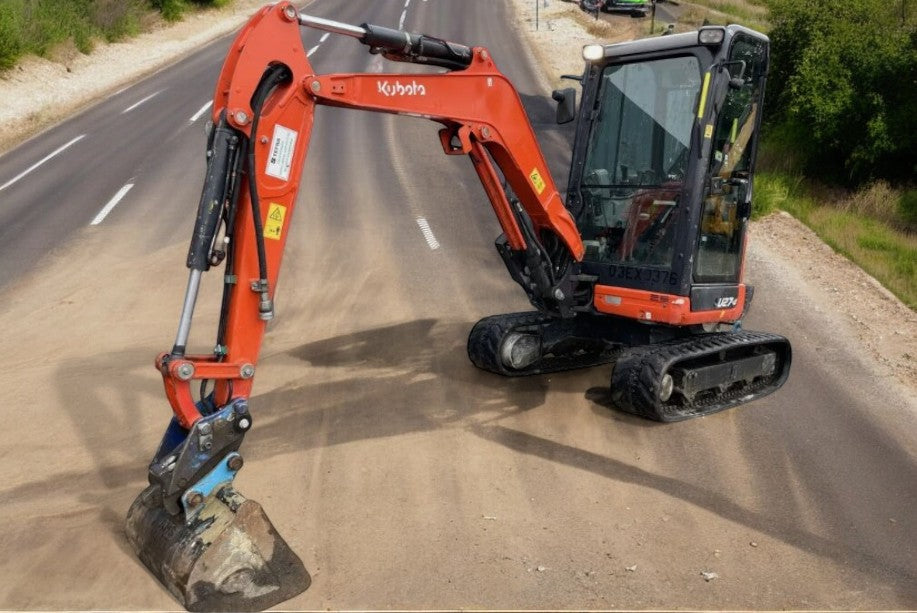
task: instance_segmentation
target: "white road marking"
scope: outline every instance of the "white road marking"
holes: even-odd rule
[[[159,90],[128,107],[121,112],[121,114],[125,114],[135,109],[145,103],[159,94],[163,90]]]
[[[322,35],[319,42],[322,43],[326,41],[330,35],[330,33],[326,32],[326,33]]]
[[[408,8],[410,4],[410,0],[406,0],[405,3],[405,8]]]
[[[202,107],[190,118],[189,122],[192,123],[198,120],[202,116],[211,108],[214,101],[210,100]]]
[[[0,191],[1,191],[12,185],[36,169],[43,164],[64,151],[71,146],[85,137],[87,135],[83,134],[73,139],[60,147],[16,176],[0,186]]]
[[[416,222],[420,228],[431,250],[439,249],[440,245],[436,239],[427,221],[424,217],[417,217]]]
[[[400,17],[399,24],[398,28],[401,29],[403,28],[405,20],[406,19],[407,9],[403,10]]]
[[[309,49],[307,53],[307,57],[309,57],[316,51],[317,51],[320,45],[316,45]]]
[[[103,207],[92,221],[90,225],[99,225],[106,217],[124,197],[135,185],[132,183],[128,183],[121,188],[104,207]]]

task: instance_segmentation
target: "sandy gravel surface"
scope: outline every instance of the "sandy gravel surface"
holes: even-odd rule
[[[913,391],[917,391],[917,315],[873,278],[846,258],[836,253],[818,238],[816,234],[787,213],[780,212],[753,224],[750,258],[766,259],[798,274],[805,289],[792,298],[803,308],[819,313],[828,325],[835,328],[839,336],[859,345],[873,358],[877,376],[893,377]]]
[[[6,127],[0,134],[0,153],[84,106],[182,58],[187,52],[238,27],[253,12],[265,3],[261,0],[238,0],[224,9],[193,14],[180,23],[159,28],[127,42],[99,45],[91,55],[80,55],[63,64],[31,56],[0,77],[0,123]],[[763,257],[797,273],[809,302],[802,306],[824,314],[827,321],[841,329],[850,342],[863,346],[879,376],[889,376],[913,391],[917,391],[917,315],[861,269],[833,251],[805,226],[787,214],[778,214],[753,224],[750,258]],[[621,17],[596,23],[573,3],[550,0],[547,7],[539,6],[537,31],[534,3],[527,0],[511,0],[515,8],[517,28],[527,36],[544,76],[544,88],[560,86],[559,75],[581,72],[581,46],[593,42],[621,42],[639,34],[642,21]]]
[[[913,593],[870,572],[831,536],[842,532],[911,534],[907,515],[888,516],[879,527],[830,525],[811,490],[834,475],[821,471],[814,487],[793,469],[806,458],[786,458],[788,444],[767,427],[750,430],[736,412],[666,428],[610,412],[597,401],[581,401],[596,375],[587,371],[556,374],[543,380],[496,381],[469,369],[462,348],[471,312],[506,310],[499,291],[507,282],[503,273],[468,284],[465,263],[438,250],[434,280],[406,263],[430,256],[423,241],[404,258],[386,248],[415,224],[408,217],[400,227],[386,209],[370,207],[348,218],[331,206],[319,213],[323,223],[296,225],[287,256],[350,282],[325,285],[307,266],[285,268],[281,316],[268,334],[258,386],[259,421],[247,444],[249,463],[239,489],[262,503],[318,580],[302,598],[282,606],[297,608],[397,608],[411,589],[420,608],[515,608],[531,601],[546,609],[576,606],[583,608],[912,608]],[[174,273],[183,265],[187,225],[161,245],[140,225],[123,222],[108,234],[87,228],[9,298],[0,318],[9,348],[5,371],[14,374],[6,405],[29,410],[11,425],[0,454],[7,468],[0,564],[0,600],[15,609],[175,608],[175,602],[143,571],[121,538],[124,511],[143,484],[143,463],[164,422],[162,385],[149,363],[172,331],[184,287]],[[778,214],[754,225],[749,261],[750,279],[781,294],[769,302],[812,325],[811,343],[822,356],[841,346],[864,348],[861,361],[890,384],[915,385],[917,318],[861,271],[834,253],[791,217]],[[131,82],[126,68],[150,52],[150,42],[134,41],[113,56],[85,58],[86,69],[66,74],[76,96],[107,71],[124,77],[78,102],[58,96],[54,109],[75,108]],[[544,69],[548,75],[576,70],[580,42],[592,40],[559,13],[536,39],[558,64]],[[481,244],[474,261],[490,262],[492,238],[457,197],[440,237],[444,245]],[[341,127],[340,142],[355,142],[368,132],[388,146],[377,157],[396,160],[403,141],[425,129],[389,119],[382,134],[369,132],[376,124],[361,114]],[[417,172],[400,178],[404,202],[422,202],[428,184],[456,185],[454,176],[435,158],[415,160]],[[379,185],[330,171],[334,157],[308,179],[359,204],[379,197]],[[163,214],[161,198],[136,188],[137,216]],[[195,201],[200,186],[198,177],[171,187],[170,202]],[[213,330],[217,291],[202,300],[197,327]],[[886,488],[911,455],[871,476],[876,488]],[[774,474],[749,476],[758,449],[766,449]],[[0,107],[27,94],[2,84]],[[512,0],[520,10],[518,27],[528,33],[527,0]],[[429,286],[441,287],[439,301],[413,299]],[[755,415],[765,427],[781,413],[764,407]],[[899,448],[913,450],[912,433],[901,428]],[[867,487],[855,494],[867,508],[873,500]],[[549,8],[569,11],[574,6],[551,0]],[[114,586],[108,570],[125,565]],[[242,19],[226,14],[226,32]],[[316,124],[317,143],[331,124]],[[716,581],[705,581],[702,571],[719,572]],[[290,483],[282,494],[276,486],[280,477]],[[84,316],[103,307],[107,316]]]
[[[180,23],[158,29],[126,42],[98,46],[91,55],[81,55],[63,64],[31,56],[0,77],[0,124],[7,126],[0,135],[0,151],[10,147],[99,98],[182,58],[187,52],[238,27],[254,11],[265,3],[261,0],[238,0],[225,9],[193,14]],[[813,232],[786,214],[777,214],[754,224],[750,258],[764,257],[799,273],[809,300],[807,307],[824,313],[827,320],[847,331],[851,343],[858,343],[872,356],[877,374],[888,375],[917,392],[917,315],[870,276],[822,243]],[[558,86],[560,74],[578,73],[581,69],[580,48],[591,42],[617,42],[632,38],[641,28],[639,21],[622,18],[598,26],[601,38],[585,30],[596,25],[573,4],[554,0],[539,8],[537,31],[534,4],[528,0],[511,0],[515,7],[517,27],[527,35],[544,74],[546,86]]]

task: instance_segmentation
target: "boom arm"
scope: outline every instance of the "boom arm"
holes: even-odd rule
[[[527,291],[533,303],[549,313],[568,314],[574,297],[569,263],[582,257],[584,250],[577,228],[560,197],[515,88],[496,67],[488,51],[367,24],[357,27],[298,14],[288,1],[262,9],[237,36],[216,86],[213,111],[215,127],[208,149],[208,172],[188,259],[191,270],[181,321],[173,350],[156,358],[169,399],[180,425],[189,429],[198,419],[235,399],[248,397],[266,323],[273,315],[272,298],[308,147],[315,104],[423,117],[444,124],[439,136],[446,155],[469,155],[506,237],[497,245],[513,276]],[[461,71],[442,74],[315,74],[301,45],[300,24],[352,36],[393,60],[435,65]],[[227,266],[220,326],[213,356],[184,355],[201,273],[225,257]],[[193,380],[215,381],[214,395],[195,403],[190,387]],[[515,197],[506,194],[492,160],[502,172]]]

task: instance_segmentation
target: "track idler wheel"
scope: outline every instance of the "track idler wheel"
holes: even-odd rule
[[[189,520],[184,512],[172,516],[163,506],[159,486],[151,484],[133,503],[128,513],[126,531],[129,542],[142,562],[188,611],[256,611],[266,609],[291,598],[309,588],[311,579],[302,562],[278,533],[259,504],[225,488],[199,501]]]
[[[779,389],[787,379],[791,363],[792,352],[789,340],[779,335],[761,332],[742,331],[738,332],[706,334],[653,345],[629,348],[620,354],[611,378],[611,394],[614,404],[623,411],[658,421],[671,422],[707,415],[761,398]]]

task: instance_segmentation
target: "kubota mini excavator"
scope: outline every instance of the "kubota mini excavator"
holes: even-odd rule
[[[621,410],[667,422],[704,415],[761,397],[780,387],[789,373],[791,350],[786,338],[742,330],[739,325],[753,294],[742,278],[756,144],[768,59],[768,38],[736,25],[619,44],[585,46],[579,114],[573,88],[554,92],[560,123],[577,119],[566,201],[557,191],[517,93],[487,50],[369,24],[355,26],[303,15],[286,0],[258,12],[236,37],[217,82],[207,151],[207,171],[187,259],[190,275],[174,347],[156,359],[174,415],[149,468],[149,486],[134,502],[127,517],[127,535],[139,558],[189,610],[256,610],[280,603],[307,588],[311,577],[259,507],[233,490],[233,479],[244,462],[238,450],[253,421],[248,404],[264,329],[274,315],[273,296],[317,104],[423,117],[444,125],[438,134],[445,154],[469,156],[503,230],[495,245],[512,278],[524,289],[536,311],[484,318],[469,332],[468,355],[477,367],[510,377],[614,362],[611,398]],[[424,74],[316,74],[308,62],[300,36],[301,25],[351,37],[390,60],[437,68]],[[214,350],[206,356],[185,353],[202,273],[224,263],[223,299]]]

